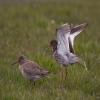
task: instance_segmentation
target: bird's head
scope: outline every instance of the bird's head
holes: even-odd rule
[[[51,40],[50,45],[52,49],[53,53],[56,49],[57,51],[57,47],[58,43],[57,40]]]
[[[23,64],[25,62],[26,58],[23,56],[19,56],[17,60],[17,61],[12,64],[13,65],[17,63],[19,64]]]

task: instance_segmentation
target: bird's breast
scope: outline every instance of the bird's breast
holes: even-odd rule
[[[58,63],[64,65],[68,65],[69,60],[67,56],[63,54],[60,54],[56,52],[54,55],[55,58]]]
[[[20,65],[19,64],[19,69],[22,75],[25,76],[24,74],[25,74],[22,66]]]

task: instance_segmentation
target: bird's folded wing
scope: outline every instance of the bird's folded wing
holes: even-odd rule
[[[41,71],[39,70],[35,68],[36,69],[24,68],[23,71],[29,76],[39,75],[40,73],[39,72]]]
[[[38,67],[37,64],[31,63],[29,64],[27,64],[23,69],[26,74],[30,76],[40,75],[44,75],[48,73],[48,71],[42,68],[41,69],[39,65]]]
[[[60,28],[57,29],[57,40],[58,44],[57,49],[59,53],[61,53],[65,54],[69,52],[70,52],[69,47],[69,43],[68,38],[70,34],[70,26],[67,24],[62,25]]]

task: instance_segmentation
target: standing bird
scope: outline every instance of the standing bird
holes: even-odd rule
[[[52,40],[50,43],[51,46],[53,51],[53,55],[57,62],[61,65],[62,70],[61,74],[64,81],[65,77],[66,79],[66,75],[64,71],[65,71],[65,67],[66,69],[68,65],[71,64],[78,63],[84,65],[86,70],[87,70],[86,64],[82,61],[82,59],[78,57],[75,53],[74,48],[74,40],[77,35],[81,32],[83,31],[87,24],[88,23],[79,24],[81,25],[75,25],[77,26],[69,25],[68,23],[66,24],[61,25],[56,31],[57,33],[57,40]]]
[[[19,68],[24,78],[28,79],[29,80],[35,81],[42,78],[46,76],[48,76],[49,72],[46,70],[42,68],[36,63],[33,61],[27,59],[23,56],[20,56],[18,59],[18,61],[12,64],[14,64],[19,63]]]

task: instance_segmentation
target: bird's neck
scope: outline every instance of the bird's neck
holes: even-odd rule
[[[20,61],[19,62],[20,66],[21,65],[29,61],[25,59]]]
[[[53,52],[55,52],[57,50],[57,46],[54,46],[53,48]]]

